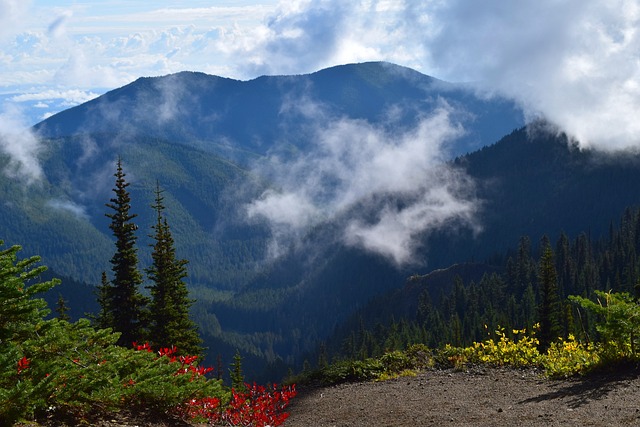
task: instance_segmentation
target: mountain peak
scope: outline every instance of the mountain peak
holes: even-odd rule
[[[302,113],[302,108],[310,102],[322,107],[324,115],[381,123],[388,122],[389,111],[396,111],[393,126],[411,127],[439,106],[442,100],[461,110],[458,118],[467,132],[452,150],[454,155],[465,153],[495,141],[513,128],[524,125],[521,112],[513,103],[503,100],[482,100],[463,87],[446,83],[403,66],[380,61],[341,65],[300,76],[264,76],[253,80],[243,81],[196,72],[186,71],[160,77],[144,77],[83,104],[57,114],[34,126],[42,137],[54,138],[77,134],[113,134],[133,140],[138,135],[189,144],[228,155],[232,152],[251,152],[262,156],[281,143],[303,149],[314,137],[308,129],[327,125],[317,122],[323,118]]]

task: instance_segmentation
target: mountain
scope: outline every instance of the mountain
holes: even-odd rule
[[[113,164],[118,155],[124,159],[142,228],[149,223],[150,190],[157,179],[166,191],[179,249],[191,262],[190,269],[195,287],[234,289],[247,285],[264,257],[269,229],[244,221],[242,208],[270,184],[252,170],[255,160],[275,151],[290,153],[303,152],[313,139],[313,128],[322,127],[332,120],[345,117],[399,130],[414,123],[444,103],[456,107],[456,115],[468,130],[451,155],[490,143],[522,123],[521,113],[511,102],[497,98],[483,99],[461,85],[449,84],[400,66],[377,62],[340,66],[301,76],[266,76],[245,82],[197,73],[186,72],[158,78],[143,78],[91,101],[53,116],[33,127],[46,145],[41,158],[47,180],[39,186],[30,188],[28,198],[19,182],[5,181],[0,196],[9,203],[1,218],[8,228],[0,233],[6,241],[23,244],[30,252],[41,254],[52,268],[78,280],[97,282],[101,271],[107,269],[111,246],[104,206],[111,196]],[[141,252],[148,252],[144,242]]]
[[[304,150],[313,138],[312,129],[343,117],[363,120],[398,130],[415,125],[420,118],[445,104],[455,109],[454,120],[465,127],[466,133],[451,148],[452,155],[464,154],[496,141],[505,134],[524,124],[522,113],[512,101],[496,97],[481,97],[466,85],[447,83],[404,67],[382,62],[373,62],[332,67],[309,75],[289,76],[263,76],[246,82],[193,72],[184,72],[163,77],[141,78],[126,86],[109,92],[91,101],[59,113],[36,125],[35,129],[42,137],[55,138],[86,134],[111,134],[116,136],[157,138],[211,151],[244,164],[252,154],[263,155],[274,150]]]
[[[635,204],[637,193],[632,184],[639,181],[638,155],[605,156],[573,147],[561,136],[521,127],[522,116],[510,101],[483,98],[461,85],[446,83],[402,67],[384,63],[342,65],[303,76],[267,76],[244,82],[196,73],[181,73],[164,77],[142,79],[43,121],[34,128],[45,144],[41,160],[46,179],[29,187],[9,178],[0,180],[0,235],[7,244],[23,244],[25,255],[40,254],[45,264],[70,281],[53,292],[74,293],[73,304],[84,304],[77,294],[84,289],[76,281],[97,285],[101,271],[109,271],[109,260],[114,250],[104,206],[112,196],[116,157],[121,156],[132,198],[132,212],[137,214],[141,268],[148,265],[153,192],[157,181],[162,188],[178,255],[189,260],[189,289],[196,300],[193,310],[212,357],[221,352],[228,362],[237,348],[246,356],[247,372],[256,376],[268,361],[272,376],[287,363],[300,363],[300,355],[315,348],[356,311],[366,306],[367,302],[402,287],[408,276],[471,261],[481,262],[511,246],[520,235],[555,235],[558,231],[604,233],[608,225],[627,206]],[[277,184],[253,165],[271,161],[273,152],[290,159],[309,153],[316,130],[344,117],[371,123],[392,132],[403,132],[439,107],[452,105],[451,114],[468,132],[449,149],[449,167],[470,178],[477,203],[478,230],[457,229],[424,234],[416,263],[399,268],[382,256],[340,243],[343,229],[330,221],[317,224],[277,259],[269,258],[271,230],[265,224],[247,220],[246,205],[268,190],[277,190]],[[362,207],[356,206],[341,213],[340,221]],[[0,167],[5,168],[10,159],[0,154]],[[399,206],[407,200],[385,194]],[[95,297],[87,291],[86,307]]]
[[[298,248],[273,264],[268,257],[270,230],[263,224],[247,221],[244,207],[274,183],[253,168],[257,161],[267,161],[273,153],[291,157],[308,152],[318,130],[342,119],[363,121],[391,132],[404,132],[437,108],[449,108],[452,120],[467,131],[447,151],[452,158],[492,142],[505,133],[523,124],[522,114],[512,101],[478,96],[465,85],[447,83],[400,66],[378,62],[339,66],[301,76],[264,76],[247,82],[189,72],[154,78],[143,78],[88,102],[55,115],[33,127],[45,145],[40,159],[46,178],[38,185],[26,187],[14,180],[1,180],[0,194],[6,208],[0,212],[0,235],[7,244],[22,244],[25,255],[39,254],[56,275],[68,278],[57,290],[69,300],[74,316],[95,309],[95,298],[91,287],[99,282],[101,271],[109,271],[113,246],[105,211],[112,192],[116,157],[122,157],[137,220],[141,269],[149,263],[148,231],[153,221],[150,210],[156,179],[163,189],[178,255],[189,260],[189,287],[197,301],[194,311],[209,347],[230,355],[238,348],[257,360],[285,358],[312,346],[364,300],[403,281],[405,272],[387,266],[385,260],[352,248],[340,248],[333,253],[319,241],[333,241],[331,225],[323,225]],[[293,316],[309,318],[298,330],[288,331]],[[385,271],[382,276],[361,275],[360,267],[366,263],[372,272]],[[0,166],[6,167],[10,159],[0,155]],[[333,283],[324,291],[316,283]],[[308,258],[312,246],[319,258]],[[296,305],[290,316],[283,307]],[[311,295],[319,304],[307,304]],[[87,282],[86,293],[78,282]],[[326,321],[326,313],[332,313],[332,321]]]

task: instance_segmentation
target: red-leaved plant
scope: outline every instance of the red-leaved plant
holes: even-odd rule
[[[227,406],[222,407],[219,400],[215,398],[194,399],[188,402],[184,410],[186,416],[192,419],[206,419],[210,424],[225,423],[234,426],[247,426],[255,427],[278,426],[283,424],[289,415],[285,410],[291,400],[296,394],[295,386],[283,387],[279,389],[276,384],[265,387],[254,384],[245,384],[247,391],[243,392],[232,391],[232,397]]]
[[[254,383],[253,385],[245,384],[246,392],[232,391],[231,400],[225,405],[216,397],[208,397],[190,400],[175,410],[180,416],[190,419],[205,420],[211,424],[225,423],[232,426],[259,427],[275,427],[283,424],[289,415],[285,410],[291,400],[296,394],[295,385],[278,388],[277,384],[273,384],[268,387],[260,386]],[[192,377],[203,376],[212,371],[214,368],[197,366],[197,356],[177,356],[177,347],[163,348],[158,350],[158,357],[168,357],[172,363],[180,363],[180,368],[176,371],[176,375],[191,373]],[[134,348],[139,351],[154,352],[148,343],[140,344],[134,343]]]

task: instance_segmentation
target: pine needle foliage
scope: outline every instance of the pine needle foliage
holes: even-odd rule
[[[542,254],[539,265],[538,279],[540,300],[538,307],[538,316],[540,328],[538,334],[540,350],[544,352],[549,348],[550,344],[563,334],[558,320],[562,318],[562,307],[560,297],[558,291],[558,280],[553,251],[548,240],[545,235],[542,242]]]
[[[177,259],[173,237],[164,212],[165,208],[162,190],[157,182],[155,193],[155,203],[152,207],[156,212],[156,223],[152,227],[155,232],[151,237],[154,241],[152,255],[152,265],[144,270],[153,284],[148,286],[151,296],[149,319],[149,339],[156,348],[168,347],[175,345],[182,354],[202,355],[203,351],[201,345],[202,341],[198,333],[197,325],[189,318],[189,310],[195,300],[189,299],[189,293],[184,280],[187,276],[187,259]]]
[[[144,336],[145,330],[145,309],[148,301],[138,290],[142,282],[142,276],[138,269],[138,262],[135,231],[139,228],[132,220],[138,215],[130,213],[131,201],[127,188],[129,184],[125,179],[126,175],[123,170],[121,158],[117,162],[117,170],[114,175],[116,179],[114,191],[115,195],[106,206],[114,212],[104,214],[112,220],[109,226],[116,240],[116,250],[111,260],[114,277],[111,283],[103,286],[101,297],[103,301],[102,313],[109,313],[109,317],[99,319],[98,323],[111,327],[115,331],[121,333],[118,344],[127,347],[131,346],[132,342],[140,340]]]
[[[187,360],[163,356],[159,353],[137,350],[116,345],[120,334],[107,329],[94,329],[86,318],[73,323],[58,318],[44,319],[50,312],[44,299],[35,297],[58,284],[57,280],[39,282],[39,276],[47,267],[37,265],[39,258],[18,259],[19,246],[0,251],[0,367],[0,426],[12,425],[21,420],[64,419],[72,421],[71,425],[90,425],[92,418],[126,409],[152,410],[157,413],[171,413],[193,399],[214,398],[224,402],[229,401],[229,393],[223,387],[221,381],[207,379],[204,374],[200,374],[194,358]]]
[[[17,254],[21,250],[21,246],[13,246],[0,252],[0,346],[5,344],[9,339],[21,340],[27,337],[33,330],[33,323],[50,313],[45,301],[31,298],[36,294],[45,292],[53,287],[59,282],[55,280],[38,283],[28,284],[35,280],[46,270],[46,266],[36,266],[40,259],[36,256],[20,260]],[[0,245],[5,244],[0,240]]]

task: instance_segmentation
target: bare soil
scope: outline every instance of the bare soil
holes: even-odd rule
[[[406,377],[384,382],[346,384],[303,391],[292,401],[286,427],[365,427],[468,426],[640,426],[640,377],[637,369],[623,369],[613,372],[594,374],[588,377],[563,380],[548,380],[535,370],[481,369],[468,372],[458,372],[450,370],[440,370],[424,372],[415,377]]]
[[[464,372],[449,370],[426,371],[414,377],[405,377],[383,382],[351,383],[325,387],[302,387],[289,406],[290,416],[284,427],[405,427],[438,426],[625,426],[640,425],[640,371],[635,367],[620,368],[615,371],[603,372],[584,377],[561,380],[549,380],[536,370],[497,369],[480,367]],[[178,420],[170,420],[156,414],[137,415],[121,414],[113,418],[89,423],[101,427],[186,427],[194,425]],[[51,425],[65,425],[52,419]]]

